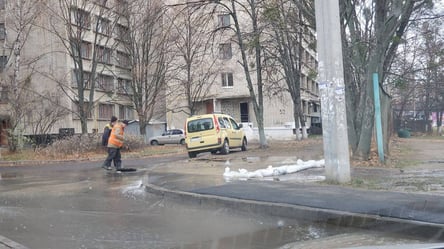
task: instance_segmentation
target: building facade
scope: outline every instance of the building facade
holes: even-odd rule
[[[52,134],[61,132],[82,133],[78,109],[79,97],[86,103],[92,103],[87,111],[85,103],[84,108],[87,113],[87,133],[100,132],[113,114],[121,119],[136,119],[135,113],[129,97],[132,93],[129,86],[131,82],[131,66],[129,57],[124,48],[127,26],[125,16],[127,2],[122,0],[104,1],[41,0],[37,1],[13,1],[1,0],[0,5],[0,42],[3,46],[0,55],[1,81],[0,124],[3,124],[1,134],[5,134],[5,129],[14,128],[21,134],[28,135],[47,133]],[[19,9],[26,9],[30,14],[25,17],[31,23],[21,29],[17,28]],[[6,144],[4,136],[0,141],[2,145]],[[25,99],[20,95],[27,95]],[[18,115],[19,110],[23,115]]]
[[[21,134],[56,134],[61,132],[82,133],[82,127],[79,113],[83,110],[87,116],[87,133],[101,132],[113,114],[121,119],[138,119],[131,98],[133,94],[131,87],[134,63],[127,50],[129,22],[128,17],[130,8],[127,0],[40,0],[14,1],[0,0],[0,42],[3,46],[0,50],[0,145],[7,145],[6,130],[13,128]],[[164,113],[151,120],[157,124],[166,122],[168,129],[182,128],[188,115],[218,112],[226,113],[248,126],[256,129],[257,123],[243,67],[239,64],[241,60],[239,47],[235,36],[228,28],[233,26],[233,18],[225,11],[219,8],[210,15],[199,13],[202,9],[190,12],[178,11],[177,3],[190,1],[169,0],[164,2],[167,12],[162,24],[172,33],[168,56],[174,54],[166,80],[165,93],[159,94],[157,113]],[[316,55],[307,42],[302,53],[303,65],[301,80],[301,105],[309,127],[312,120],[319,121],[320,106],[318,85],[311,75],[317,68]],[[293,105],[289,92],[281,91],[276,96],[268,92],[264,97],[264,124],[266,128],[281,127],[291,131],[294,127]],[[18,22],[20,9],[30,10],[29,22]],[[242,28],[248,30],[249,22],[240,14]],[[21,29],[17,29],[17,23],[31,23]],[[307,40],[315,39],[312,31]],[[252,81],[256,82],[255,76],[251,73]],[[189,31],[188,36],[184,36],[184,31]],[[266,78],[264,85],[270,85]],[[85,105],[80,107],[81,99]]]
[[[223,8],[212,9],[212,18],[207,25],[208,33],[212,35],[211,40],[211,47],[206,49],[214,52],[206,56],[207,65],[213,65],[218,70],[213,70],[214,78],[208,77],[209,90],[196,101],[196,109],[194,113],[178,111],[178,107],[186,105],[187,100],[185,95],[179,96],[170,93],[171,98],[166,102],[169,104],[167,122],[170,128],[182,128],[185,118],[192,114],[200,114],[216,112],[226,113],[232,116],[238,121],[253,128],[257,128],[257,123],[244,70],[240,63],[242,59],[236,36],[232,30],[234,26],[232,16]],[[320,103],[318,83],[314,79],[313,72],[316,72],[317,66],[316,52],[310,48],[309,42],[315,42],[314,30],[307,30],[303,46],[302,58],[301,90],[301,104],[307,127],[311,126],[311,122],[320,123]],[[293,103],[289,91],[282,90],[277,94],[273,95],[270,91],[264,91],[264,123],[265,129],[280,127],[292,131],[295,126],[293,114]],[[245,13],[238,11],[238,17],[243,30],[252,30],[248,26],[251,22]],[[250,75],[255,85],[257,80],[252,65]],[[176,1],[171,2],[185,6],[188,1]],[[263,80],[265,86],[272,85],[265,76]],[[281,90],[285,88],[285,83],[282,79],[280,83]],[[204,13],[191,12],[201,17]],[[196,65],[195,69],[200,71],[201,65]],[[257,95],[257,87],[255,90]]]

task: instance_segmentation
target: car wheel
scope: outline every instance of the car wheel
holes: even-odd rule
[[[185,139],[182,139],[181,141],[180,139],[180,143],[181,145],[185,145]]]
[[[241,149],[242,151],[246,151],[247,149],[247,142],[246,138],[243,138],[242,143]]]
[[[195,158],[196,157],[196,153],[194,152],[188,152],[189,158]]]
[[[217,152],[216,150],[212,150],[214,151],[210,151],[212,152],[210,153],[214,155],[218,153]]]
[[[156,146],[154,145],[159,145],[158,141],[156,140],[152,140],[150,143],[150,144]]]
[[[228,141],[226,140],[225,139],[222,147],[220,150],[220,153],[224,155],[225,155],[229,154],[230,150]]]

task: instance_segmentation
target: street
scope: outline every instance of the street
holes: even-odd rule
[[[110,174],[99,168],[100,162],[74,162],[52,165],[9,167],[0,168],[1,177],[0,184],[0,234],[29,248],[55,249],[90,248],[193,248],[200,246],[204,248],[223,248],[237,240],[236,248],[275,248],[300,238],[318,238],[328,233],[325,229],[310,225],[292,226],[283,221],[259,215],[237,214],[233,211],[222,209],[210,210],[177,204],[165,204],[160,197],[148,194],[140,184],[151,167],[159,167],[165,162],[179,159],[177,158],[159,158],[124,160],[125,166],[139,168],[136,173],[124,175]]]
[[[124,167],[137,168],[137,172],[124,174],[110,173],[100,168],[101,162],[81,161],[23,166],[10,166],[0,167],[0,235],[32,249],[111,248],[141,248],[158,249],[201,248],[264,249],[279,248],[297,242],[296,248],[325,248],[325,242],[332,248],[340,248],[354,241],[353,245],[375,245],[383,243],[413,243],[422,241],[414,238],[401,236],[381,231],[373,231],[311,222],[267,215],[260,212],[247,212],[231,208],[227,206],[206,207],[193,200],[182,202],[169,201],[161,195],[154,195],[147,191],[144,185],[149,177],[173,188],[184,188],[193,191],[207,191],[212,189],[203,186],[215,186],[222,191],[234,183],[224,185],[221,170],[227,165],[223,159],[210,162],[204,157],[199,160],[190,160],[184,155],[177,155],[135,159],[124,159]],[[247,190],[258,181],[239,183],[246,194],[252,192]],[[233,167],[243,164],[254,165],[242,159],[232,160]],[[314,201],[325,200],[329,198],[318,196]],[[231,158],[245,154],[231,153]],[[164,172],[165,177],[158,178],[160,172]],[[228,189],[226,194],[234,192]],[[287,180],[283,177],[283,184]],[[272,197],[279,198],[279,194]]]

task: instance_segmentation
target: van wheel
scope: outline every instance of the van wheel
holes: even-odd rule
[[[230,150],[228,141],[226,140],[225,139],[222,147],[220,150],[220,153],[224,155],[225,155],[229,154]]]
[[[196,157],[196,153],[194,152],[188,152],[189,158],[195,158]]]
[[[246,151],[247,149],[247,142],[246,138],[243,138],[242,143],[241,149],[242,151]]]

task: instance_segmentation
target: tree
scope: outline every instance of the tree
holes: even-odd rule
[[[305,50],[304,44],[310,44],[313,48],[313,43],[309,38],[311,35],[309,30],[313,23],[310,23],[312,13],[314,13],[314,7],[310,3],[300,2],[296,3],[292,1],[284,0],[277,0],[267,4],[265,11],[265,20],[271,24],[271,30],[269,46],[266,46],[267,69],[266,72],[268,79],[275,83],[272,85],[278,85],[277,91],[280,91],[279,84],[283,79],[286,83],[285,91],[290,93],[293,103],[293,114],[296,128],[302,127],[302,136],[297,136],[297,138],[307,138],[307,134],[304,114],[302,109],[301,90],[301,80],[303,64],[303,54]],[[308,10],[308,16],[305,16],[305,12],[300,9]],[[278,63],[273,66],[270,61],[275,61]],[[311,65],[307,64],[304,65],[309,69]],[[273,76],[277,78],[272,80]],[[302,6],[303,3],[308,4]]]
[[[241,55],[241,59],[239,62],[243,69],[247,83],[258,127],[260,148],[267,148],[268,145],[264,130],[264,94],[263,67],[264,53],[262,44],[263,40],[261,35],[264,27],[260,21],[263,8],[266,1],[262,0],[247,0],[243,1],[231,0],[226,3],[217,0],[216,4],[223,11],[230,15],[234,23],[234,26],[224,27],[220,29],[231,29],[235,34]]]
[[[38,0],[34,1],[28,0],[19,0],[17,1],[9,1],[6,5],[6,19],[8,20],[6,29],[11,32],[6,37],[4,46],[9,53],[3,57],[8,59],[2,61],[3,70],[1,73],[1,81],[2,87],[9,90],[8,101],[9,123],[10,127],[7,131],[8,135],[9,151],[16,151],[19,147],[22,134],[26,125],[24,121],[25,115],[35,107],[27,100],[34,94],[28,89],[34,72],[33,67],[38,59],[38,57],[34,58],[22,58],[24,48],[30,34],[34,27],[34,23],[41,13],[42,7],[45,2],[44,0]]]
[[[432,113],[439,114],[437,117],[437,121],[441,123],[442,112],[444,111],[443,100],[444,86],[442,80],[442,72],[444,67],[443,62],[444,64],[444,43],[442,39],[442,34],[440,34],[441,28],[441,22],[435,20],[434,22],[429,21],[422,24],[420,32],[423,41],[420,47],[420,62],[422,65],[423,70],[421,70],[420,75],[421,82],[424,89],[422,97],[424,112],[424,116],[428,121],[432,114]],[[431,122],[427,122],[426,127],[427,132],[432,133]],[[439,123],[438,127],[442,126]]]
[[[109,92],[114,87],[106,86],[99,86],[97,82],[97,74],[106,70],[111,61],[112,50],[115,44],[111,37],[112,31],[120,16],[113,6],[106,6],[107,0],[102,3],[82,0],[59,0],[55,6],[49,4],[47,8],[51,17],[49,31],[57,37],[65,49],[62,51],[55,51],[63,54],[67,53],[72,60],[74,70],[67,75],[73,75],[72,79],[66,79],[66,77],[60,79],[55,76],[47,75],[57,82],[60,88],[75,106],[78,108],[72,113],[80,119],[82,135],[88,133],[87,122],[92,112],[96,102],[95,95],[95,88],[100,87]]]
[[[70,112],[67,108],[63,107],[60,102],[60,93],[53,91],[46,91],[40,94],[34,94],[32,98],[27,99],[28,103],[32,104],[32,106],[36,106],[40,107],[29,110],[26,116],[27,120],[25,122],[30,126],[32,130],[32,134],[40,136],[43,138],[47,138],[47,136],[51,130],[55,123],[67,116]],[[49,141],[40,141],[46,143]]]
[[[374,104],[372,83],[373,73],[377,73],[380,79],[379,86],[382,99],[381,108],[383,112],[383,119],[385,136],[384,151],[388,151],[388,128],[390,99],[383,89],[382,84],[387,76],[387,71],[392,63],[396,52],[410,22],[412,15],[427,7],[428,0],[420,1],[411,0],[405,1],[395,1],[383,0],[364,2],[352,0],[340,1],[344,55],[344,63],[346,90],[346,97],[349,143],[355,158],[365,160],[369,157],[374,125]]]
[[[176,106],[175,112],[184,112],[190,116],[196,114],[198,110],[199,104],[209,97],[209,92],[214,83],[219,71],[216,67],[217,58],[213,53],[213,45],[215,40],[221,39],[217,34],[212,32],[212,16],[207,14],[200,4],[194,4],[190,3],[182,7],[182,5],[175,6],[171,6],[171,12],[169,20],[172,24],[172,47],[175,58],[171,77],[172,81],[169,85],[171,99],[183,100],[180,96],[185,96],[186,100],[186,106]]]
[[[121,34],[121,43],[129,57],[130,64],[132,69],[132,80],[128,88],[129,92],[128,96],[138,114],[141,134],[146,134],[146,127],[153,117],[163,116],[165,113],[165,108],[159,108],[164,105],[158,100],[164,100],[164,96],[166,77],[171,61],[171,57],[169,51],[169,23],[164,21],[165,15],[165,9],[162,3],[154,1],[136,0],[128,4],[125,16],[128,22],[128,29]]]

